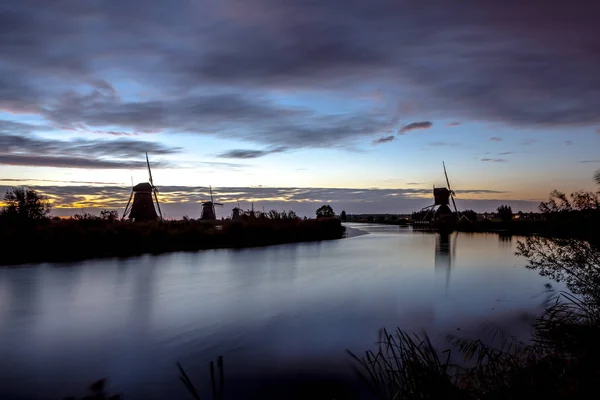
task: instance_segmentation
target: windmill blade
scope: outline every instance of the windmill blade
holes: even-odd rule
[[[448,185],[448,189],[450,192],[450,196],[452,200],[453,205],[456,213],[458,216],[458,212],[457,207],[455,201],[455,196],[454,191],[452,191],[447,173],[445,165],[445,163],[443,160],[443,167],[447,184]]]
[[[447,173],[444,161],[443,162],[443,167],[445,175],[446,181],[448,186],[448,190],[451,191],[452,191],[451,188]]]
[[[210,197],[212,203],[214,204],[213,194],[212,190],[212,186],[209,185]]]
[[[158,210],[161,221],[163,218],[160,206],[157,195],[158,191],[155,187],[154,191],[154,196]]]
[[[452,202],[456,213],[457,215],[459,214],[457,208],[455,201],[454,195],[451,195]]]
[[[218,206],[222,206],[225,204],[219,203],[213,203],[214,205]]]
[[[151,173],[151,170],[148,157],[148,153],[146,151],[146,156],[147,166],[149,174],[149,181],[152,187],[153,185],[154,187],[152,175]]]
[[[132,199],[134,194],[133,189],[132,191],[127,204],[122,216],[121,221],[124,220],[130,210],[130,207]]]

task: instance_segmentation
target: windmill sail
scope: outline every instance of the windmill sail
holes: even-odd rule
[[[152,186],[154,186],[153,181],[151,170],[149,162],[148,154],[146,151],[146,157],[147,165],[149,176],[149,181]]]
[[[458,211],[456,205],[454,197],[454,193],[451,188],[445,165],[444,161],[443,163],[443,167],[446,180],[450,194],[450,195],[455,211],[457,214],[458,216]]]

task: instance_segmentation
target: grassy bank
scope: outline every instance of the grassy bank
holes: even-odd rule
[[[0,225],[0,242],[2,246],[0,257],[0,265],[10,265],[26,263],[71,261],[102,257],[121,257],[141,255],[147,253],[156,254],[177,251],[190,251],[219,248],[240,248],[298,242],[306,242],[341,238],[345,231],[339,220],[333,219],[305,220],[281,220],[257,219],[244,221],[171,221],[138,223],[98,220],[63,220],[23,221],[19,223],[6,223]]]

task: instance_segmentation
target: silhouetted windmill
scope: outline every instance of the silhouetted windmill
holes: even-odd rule
[[[234,220],[240,219],[243,214],[243,210],[240,207],[239,202],[238,200],[237,207],[233,208],[232,211],[232,215],[231,219]]]
[[[466,218],[466,216],[460,216],[455,203],[455,193],[451,188],[445,165],[443,161],[443,167],[448,188],[437,188],[433,187],[434,204],[423,208],[421,211],[428,210],[424,218],[425,220],[431,211],[433,213],[432,219],[436,220],[451,218],[455,216],[458,219]],[[454,215],[450,207],[450,201],[451,199],[454,209]]]
[[[202,203],[202,207],[201,220],[216,220],[216,215],[215,206],[223,206],[223,204],[219,203],[215,203],[213,197],[212,188],[213,187],[209,186],[210,194],[210,201]]]
[[[127,217],[134,221],[144,221],[162,219],[162,214],[158,199],[158,189],[154,185],[147,152],[146,154],[146,158],[149,177],[149,182],[140,183],[132,187],[132,191],[128,202],[122,217],[122,220]],[[156,201],[156,208],[155,210],[154,203]],[[157,215],[156,209],[158,209],[158,213]]]

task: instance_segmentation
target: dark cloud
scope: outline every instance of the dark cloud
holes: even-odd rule
[[[219,154],[218,157],[223,158],[228,158],[249,159],[262,157],[271,154],[284,152],[288,149],[283,146],[278,147],[266,150],[248,150],[240,149],[230,150],[226,152]]]
[[[419,122],[414,122],[406,125],[401,128],[400,129],[398,133],[400,134],[404,134],[410,131],[418,129],[428,129],[432,127],[432,122],[428,121],[423,121]]]
[[[451,122],[447,124],[447,126],[452,127],[461,125],[461,122]]]
[[[31,134],[32,131],[45,131],[47,127],[18,123],[12,121],[0,120],[0,164],[26,166],[42,166],[68,168],[134,168],[143,165],[144,153],[148,152],[152,155],[168,155],[180,152],[181,148],[165,146],[158,143],[128,139],[106,140],[91,140],[85,139],[57,140],[38,137]],[[156,165],[166,166],[165,162]]]
[[[392,141],[395,139],[395,136],[387,136],[375,140],[371,143],[374,145],[385,143]]]
[[[0,135],[27,135],[34,131],[46,131],[50,129],[46,126],[36,125],[6,120],[0,120]]]
[[[498,158],[481,158],[481,160],[479,161],[486,162],[493,162],[497,163],[506,162],[506,159]]]
[[[0,182],[14,182],[22,184],[29,182],[41,182],[54,183],[73,184],[96,185],[119,185],[119,182],[98,182],[86,181],[64,180],[38,179],[14,178],[0,178]]]
[[[579,162],[581,163],[600,163],[600,159],[596,159],[598,160],[583,160]]]
[[[497,154],[499,155],[508,155],[516,153],[512,151],[507,151],[509,152],[501,152]]]
[[[153,142],[143,141],[139,141],[128,139],[108,140],[90,140],[84,139],[62,140],[55,140],[24,135],[9,135],[0,133],[0,154],[8,155],[13,154],[50,155],[55,156],[95,158],[100,157],[123,158],[142,158],[145,152],[157,155],[165,155],[178,153],[182,150],[177,147],[169,147]]]
[[[568,140],[563,143],[567,146],[569,146],[573,145],[573,141]]]
[[[503,139],[499,137],[491,137],[490,140],[493,141],[497,142],[501,142]]]
[[[390,97],[409,98],[416,108],[447,118],[467,118],[534,127],[592,125],[600,123],[596,105],[600,103],[600,55],[600,28],[595,18],[600,5],[586,0],[574,0],[567,4],[543,1],[491,0],[482,3],[475,0],[408,2],[393,0],[334,0],[316,3],[308,0],[254,0],[192,1],[126,0],[115,2],[61,2],[60,6],[46,0],[8,0],[0,15],[0,109],[18,113],[32,113],[57,126],[114,135],[166,132],[218,135],[268,145],[319,147],[347,144],[357,138],[397,129],[395,112],[383,108],[375,115],[366,109],[349,114],[318,109],[295,110],[266,95],[272,90],[313,90],[314,99],[323,91],[339,91],[342,98],[357,81],[366,86],[385,87]],[[136,87],[136,93],[121,97],[114,75]]]
[[[23,166],[36,166],[45,167],[68,168],[99,169],[134,169],[146,167],[146,161],[119,161],[95,159],[80,157],[64,157],[48,156],[4,155],[0,154],[0,165]],[[154,166],[161,167],[167,166],[169,164],[152,162]]]

